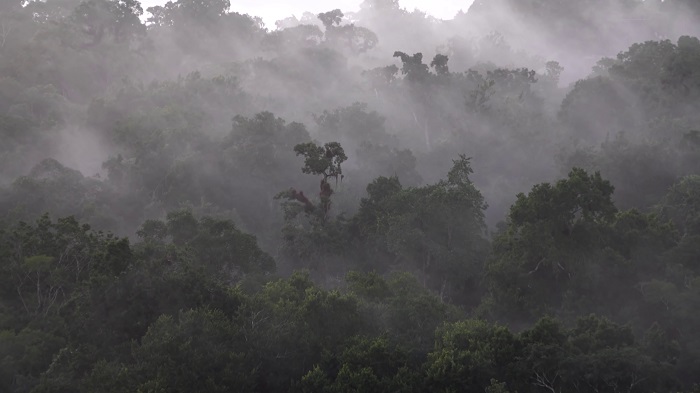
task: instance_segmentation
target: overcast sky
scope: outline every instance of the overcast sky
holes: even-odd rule
[[[274,21],[293,15],[300,17],[303,12],[308,11],[317,13],[339,8],[344,11],[357,11],[362,0],[287,0],[232,0],[232,10],[238,12],[262,17],[268,28],[275,29]],[[401,7],[411,10],[417,8],[439,18],[450,19],[461,9],[466,12],[473,0],[400,0]],[[144,10],[150,6],[163,4],[168,0],[141,0]]]

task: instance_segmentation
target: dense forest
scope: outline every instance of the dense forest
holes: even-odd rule
[[[279,392],[650,392],[700,392],[700,2],[691,0],[478,0],[448,21],[402,8],[397,0],[365,0],[357,13],[338,10],[290,17],[267,27],[259,17],[238,13],[229,0],[176,0],[144,10],[138,0],[1,0],[0,5],[0,392],[64,393]]]

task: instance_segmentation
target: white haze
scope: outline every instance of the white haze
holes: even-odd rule
[[[331,3],[325,0],[305,0],[299,1],[277,0],[237,0],[232,2],[231,10],[238,12],[261,17],[268,29],[275,29],[275,22],[293,15],[299,19],[306,12],[316,13],[324,12],[337,7],[347,13],[359,11],[362,0],[338,0]],[[430,1],[420,0],[399,0],[400,7],[410,10],[419,9],[437,18],[444,19],[452,19],[460,10],[466,12],[474,0],[467,0],[460,1],[452,0],[434,0]],[[144,11],[149,7],[163,4],[167,1],[161,0],[143,0],[142,4]]]
[[[483,12],[468,11],[472,2],[400,0],[403,10],[360,8],[361,0],[338,0],[332,1],[232,0],[230,11],[262,17],[269,31],[275,29],[275,22],[284,19],[289,31],[243,33],[229,27],[243,25],[234,21],[215,26],[153,27],[148,32],[151,45],[142,56],[114,57],[108,65],[114,69],[109,80],[91,65],[91,51],[75,51],[74,56],[64,56],[61,71],[62,94],[85,106],[102,95],[112,102],[115,119],[143,118],[143,129],[183,130],[215,140],[232,133],[231,118],[237,115],[249,117],[266,110],[290,122],[297,121],[306,125],[311,136],[324,141],[338,138],[348,153],[346,192],[338,192],[336,209],[355,209],[366,185],[376,176],[394,174],[395,168],[385,163],[362,167],[363,142],[414,152],[416,164],[406,174],[408,186],[432,183],[443,177],[458,153],[473,157],[474,179],[489,203],[488,223],[492,225],[503,218],[515,195],[542,181],[551,181],[561,174],[555,156],[574,139],[596,146],[607,139],[612,127],[588,127],[592,130],[570,134],[555,118],[571,83],[588,76],[597,60],[626,50],[633,43],[667,38],[674,42],[682,35],[700,36],[699,25],[690,12],[657,13],[649,2],[629,13],[613,2],[590,1],[583,15],[568,16],[580,22],[584,30],[572,30],[557,20],[547,26],[531,14],[512,9],[514,1],[494,0],[477,2],[491,5]],[[500,67],[514,69],[526,67],[544,76],[546,61],[559,61],[564,70],[558,85],[535,84],[531,107],[495,103],[505,109],[525,112],[512,119],[534,119],[528,124],[511,124],[501,120],[504,116],[487,118],[465,112],[465,92],[445,86],[432,92],[413,91],[409,84],[396,83],[384,89],[374,89],[362,72],[391,65],[402,66],[400,59],[391,56],[396,50],[410,55],[420,52],[426,65],[437,53],[449,56],[449,70],[460,74],[472,68],[482,73]],[[0,181],[8,182],[48,155],[88,176],[103,171],[102,163],[120,153],[130,162],[137,161],[127,139],[119,144],[96,135],[112,135],[119,124],[111,120],[92,129],[73,119],[40,143],[14,153],[13,169],[0,174]],[[302,25],[321,25],[315,14],[340,8],[345,14],[343,25],[355,24],[376,33],[379,42],[367,52],[356,53],[339,44],[330,49],[317,41],[298,39],[293,28]],[[291,157],[279,183],[259,183],[262,196],[245,192],[229,205],[245,213],[259,200],[272,207],[272,195],[284,188],[306,182]],[[332,131],[316,125],[316,115],[350,106],[355,102],[367,103],[367,112],[376,111],[382,119]],[[174,137],[161,145],[168,149],[160,158],[164,175],[189,157],[192,147]],[[191,82],[194,99],[182,78],[197,70],[204,79],[223,75],[236,81],[221,88],[220,95],[195,91],[202,82]],[[580,112],[604,125],[625,117],[638,124],[643,116],[632,103],[629,117],[597,108]],[[201,118],[201,126],[193,127],[184,119],[176,121],[156,113],[165,112],[180,99]],[[270,207],[266,213],[273,225],[248,226],[259,236],[261,231],[276,228],[280,215]],[[196,179],[207,176],[214,185],[233,176],[202,168]],[[222,152],[216,152],[200,166],[213,167]],[[161,0],[143,0],[143,9],[165,2]],[[71,94],[73,86],[81,87],[90,94]],[[273,37],[285,37],[287,43],[274,46]],[[349,120],[373,117],[357,111]],[[160,90],[147,86],[154,81],[161,83]],[[84,107],[64,112],[82,114]],[[259,218],[251,214],[247,221],[254,224]],[[142,106],[152,111],[142,114]],[[239,225],[246,229],[245,217]]]

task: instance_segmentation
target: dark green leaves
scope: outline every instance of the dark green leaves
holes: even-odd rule
[[[320,175],[324,176],[324,181],[331,177],[337,179],[342,176],[341,163],[348,159],[339,143],[335,142],[326,143],[323,147],[311,142],[299,144],[294,147],[296,154],[304,157],[304,165],[302,168],[303,173],[309,174]]]

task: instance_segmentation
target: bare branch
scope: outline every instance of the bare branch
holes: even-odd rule
[[[538,263],[535,268],[528,273],[528,275],[530,275],[536,272],[537,272],[541,265],[544,261],[544,258],[542,258]]]
[[[11,26],[3,20],[0,20],[0,48],[2,48],[5,46],[7,39],[9,35],[12,30],[12,26]]]
[[[550,380],[544,373],[535,372],[535,381],[534,385],[539,387],[543,387],[553,393],[557,393],[556,388],[555,390],[554,385],[559,376],[557,372],[554,377]]]
[[[632,380],[628,389],[628,393],[631,393],[634,387],[636,386],[647,379],[649,378],[645,377],[641,377],[635,373],[631,375]]]

